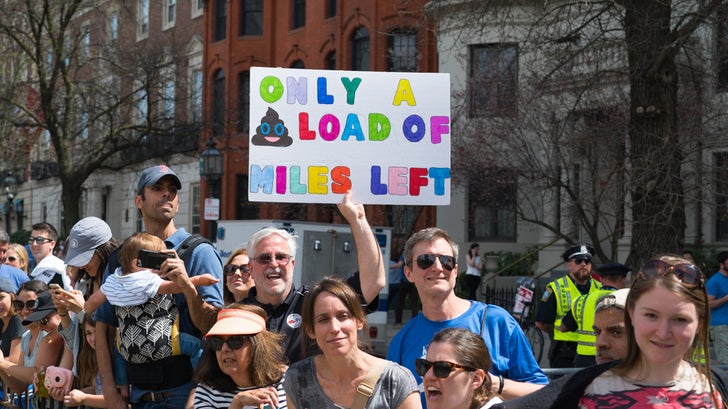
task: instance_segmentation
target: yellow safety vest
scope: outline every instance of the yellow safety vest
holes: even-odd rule
[[[602,289],[582,296],[576,299],[572,308],[572,313],[578,326],[578,337],[577,354],[588,356],[596,356],[596,337],[593,330],[596,306],[599,300],[604,296],[615,290],[606,290]]]
[[[560,326],[563,318],[570,309],[574,300],[582,295],[568,274],[550,283],[546,286],[551,288],[556,298],[556,319],[554,323],[554,340],[561,341],[578,342],[578,333],[573,331],[567,332],[563,332],[558,329]],[[602,288],[601,284],[595,280],[591,279],[589,294]]]

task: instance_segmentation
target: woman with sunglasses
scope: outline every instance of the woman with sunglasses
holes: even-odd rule
[[[21,355],[21,338],[26,329],[22,324],[20,319],[14,306],[15,297],[15,293],[4,287],[0,287],[0,321],[2,321],[2,329],[0,329],[0,350],[5,358],[14,363],[19,362]]]
[[[623,360],[586,368],[572,375],[564,382],[559,382],[560,388],[550,386],[529,396],[504,403],[502,408],[586,408],[605,407],[620,402],[619,408],[725,408],[726,387],[728,379],[724,371],[710,371],[710,357],[702,351],[708,351],[709,310],[703,274],[698,267],[677,256],[662,256],[644,263],[631,287],[626,301],[625,324],[628,340],[628,353]],[[690,358],[701,355],[697,363]]]
[[[6,252],[5,264],[12,266],[24,271],[28,275],[28,255],[27,251],[23,245],[16,243],[10,243]]]
[[[63,340],[57,330],[60,319],[55,310],[47,284],[39,280],[31,280],[21,286],[13,305],[19,313],[22,323],[28,330],[22,337],[21,342],[22,359],[16,363],[10,361],[3,356],[0,357],[0,375],[5,385],[10,387],[13,392],[19,393],[25,391],[33,382],[36,373],[49,366],[67,363],[66,368],[72,364],[72,356],[63,353]]]
[[[204,351],[195,373],[195,379],[198,383],[194,396],[194,409],[208,409],[273,408],[283,409],[287,408],[286,395],[282,385],[284,374],[286,370],[281,334],[273,333],[266,329],[266,314],[262,308],[251,305],[232,304],[219,312],[217,321],[205,336]]]
[[[491,378],[487,375],[492,363],[489,352],[481,336],[463,328],[448,328],[436,333],[427,348],[426,359],[416,359],[416,371],[422,377],[426,400],[428,409],[485,409],[503,401],[492,392]]]
[[[255,286],[255,282],[251,276],[248,265],[250,260],[246,248],[241,248],[232,253],[223,269],[225,277],[225,284],[223,287],[223,296],[226,304],[238,302],[246,298],[250,289]]]
[[[421,408],[417,386],[410,372],[398,364],[378,358],[363,351],[359,346],[358,332],[366,327],[366,317],[361,306],[361,299],[349,285],[339,279],[327,277],[315,285],[305,296],[302,312],[302,330],[311,339],[315,341],[321,352],[294,363],[288,370],[284,386],[288,395],[289,407],[326,409],[351,408],[357,399],[358,390],[370,371],[381,372],[364,407],[368,409],[396,408],[401,409]]]

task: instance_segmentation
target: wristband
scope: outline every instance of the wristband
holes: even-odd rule
[[[499,375],[499,385],[497,394],[500,395],[502,394],[504,387],[504,377],[501,375]]]

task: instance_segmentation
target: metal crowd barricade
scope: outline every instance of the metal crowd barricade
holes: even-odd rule
[[[21,409],[65,409],[66,407],[62,401],[57,401],[51,398],[42,398],[34,397],[28,389],[20,393],[14,393],[0,381],[0,390],[2,390],[2,399],[0,399],[0,408]],[[80,405],[75,407],[73,408],[86,409],[85,405]]]

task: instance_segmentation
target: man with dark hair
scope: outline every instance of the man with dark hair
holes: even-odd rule
[[[706,283],[706,291],[708,295],[709,307],[711,308],[710,317],[710,330],[717,358],[719,364],[728,364],[728,258],[728,251],[723,251],[718,254],[717,258],[719,269]]]
[[[543,331],[552,336],[553,341],[549,352],[550,368],[557,368],[573,367],[578,341],[578,334],[574,332],[565,332],[561,330],[561,322],[575,300],[582,295],[597,291],[601,288],[601,284],[591,278],[592,258],[595,251],[591,245],[581,244],[572,246],[565,251],[562,255],[563,260],[568,263],[568,274],[548,283],[537,310],[536,326]]]
[[[59,285],[66,290],[71,290],[70,283],[70,279],[67,274],[64,261],[54,255],[53,253],[58,236],[56,228],[49,223],[43,222],[33,225],[29,240],[30,250],[37,264],[30,274],[30,278],[40,280],[48,284],[54,283]]]
[[[5,263],[6,259],[6,252],[7,252],[10,240],[9,236],[4,229],[0,228],[0,288],[6,289],[7,291],[11,291],[15,294],[22,283],[29,281],[28,275],[23,271]]]
[[[174,303],[179,310],[179,331],[200,337],[200,331],[209,329],[207,317],[216,315],[216,310],[223,305],[222,284],[194,288],[188,277],[209,272],[222,282],[222,263],[216,250],[209,242],[205,241],[189,250],[185,256],[166,259],[161,266],[160,273],[163,278],[169,278],[179,286],[183,293],[175,295]],[[139,179],[134,203],[141,213],[146,232],[162,239],[168,249],[181,253],[192,235],[181,228],[175,227],[174,218],[179,208],[178,192],[182,187],[181,181],[174,171],[164,164],[145,169]],[[158,361],[127,366],[127,372],[131,386],[131,407],[148,409],[174,407],[184,407],[193,385],[191,364],[186,356],[174,355]],[[117,389],[112,370],[110,350],[106,337],[100,335],[96,340],[96,352],[103,389],[108,408],[127,408]],[[108,326],[118,326],[115,312],[107,302],[95,312],[97,333],[106,334]],[[147,347],[154,339],[139,339],[139,348]],[[174,328],[164,328],[165,336]],[[113,265],[110,261],[106,274],[110,273],[109,268]]]

